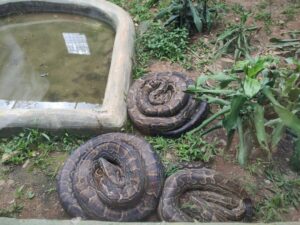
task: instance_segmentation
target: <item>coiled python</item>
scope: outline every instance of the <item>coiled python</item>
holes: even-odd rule
[[[193,222],[195,219],[201,222],[220,221],[237,221],[243,219],[245,216],[248,220],[252,215],[252,204],[245,191],[236,183],[222,176],[211,169],[202,168],[200,169],[187,169],[181,170],[172,175],[166,180],[158,209],[159,214],[162,220],[173,222]]]
[[[106,220],[113,221],[137,221],[143,219],[157,208],[158,203],[162,188],[164,178],[162,165],[152,148],[145,140],[132,135],[120,133],[108,133],[92,139],[75,150],[65,163],[58,176],[57,188],[61,204],[67,213],[74,217],[80,217],[88,219]]]
[[[186,77],[184,74],[176,72],[163,72],[159,73],[149,74],[135,81],[129,91],[127,99],[128,113],[135,126],[142,132],[146,134],[167,136],[172,137],[176,137],[200,124],[205,118],[208,112],[208,105],[205,101],[200,103],[193,99],[191,95],[185,93],[188,86],[194,83],[194,81]]]

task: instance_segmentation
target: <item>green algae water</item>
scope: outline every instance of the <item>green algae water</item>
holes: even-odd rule
[[[104,23],[95,20],[80,16],[64,14],[28,14],[2,18],[0,20],[0,99],[11,100],[58,102],[84,102],[101,104],[103,99],[108,76],[115,33],[112,28]]]

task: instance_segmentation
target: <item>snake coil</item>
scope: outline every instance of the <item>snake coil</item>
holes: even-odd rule
[[[193,222],[195,219],[201,222],[220,221],[235,221],[242,220],[244,217],[251,216],[252,208],[252,204],[245,191],[235,182],[227,179],[221,175],[210,169],[203,168],[201,169],[187,169],[179,171],[167,178],[160,201],[158,209],[159,214],[162,220],[173,222]]]
[[[184,74],[176,72],[161,72],[147,75],[135,81],[129,91],[127,99],[128,111],[129,116],[137,128],[143,133],[153,135],[159,135],[171,137],[176,137],[200,124],[205,118],[208,112],[208,105],[205,101],[200,103],[193,99],[191,95],[185,93],[188,86],[193,84],[195,82],[184,75]]]
[[[136,136],[120,133],[109,133],[97,137],[90,140],[75,150],[65,163],[59,174],[58,179],[57,188],[61,204],[67,213],[74,217],[81,217],[87,219],[93,219],[115,221],[137,221],[143,219],[155,210],[157,206],[161,192],[164,178],[162,165],[152,148],[146,141]]]

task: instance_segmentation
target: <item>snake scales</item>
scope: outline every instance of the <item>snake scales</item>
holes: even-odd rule
[[[181,170],[167,178],[160,201],[158,209],[159,214],[162,220],[174,222],[178,221],[185,222],[190,222],[197,220],[201,222],[220,221],[237,221],[242,219],[245,217],[251,217],[252,209],[251,200],[247,196],[246,192],[236,183],[227,179],[213,170],[204,168],[199,169],[187,169]]]
[[[129,91],[127,99],[128,113],[135,126],[142,132],[146,134],[167,136],[172,137],[176,137],[200,124],[205,118],[208,112],[208,105],[205,101],[200,103],[193,99],[191,95],[184,93],[188,86],[194,83],[194,81],[186,77],[184,74],[176,72],[161,72],[147,75],[135,81]]]
[[[162,220],[171,221],[216,221],[239,220],[245,216],[249,208],[243,199],[243,190],[237,185],[209,169],[184,169],[167,178],[161,198],[160,197],[163,187],[164,178],[162,164],[150,145],[142,139],[132,135],[117,133],[111,133],[96,137],[78,148],[65,163],[59,174],[57,187],[61,204],[68,214],[74,217],[115,221],[141,221],[156,209],[159,203],[158,211]],[[171,72],[151,74],[136,81],[130,89],[127,100],[129,116],[137,127],[143,132],[149,134],[175,137],[193,128],[203,121],[208,111],[208,106],[206,102],[197,103],[191,96],[184,92],[193,81],[181,73]],[[190,209],[180,208],[182,196],[194,206]]]
[[[136,136],[120,133],[112,133],[101,135],[92,139],[74,151],[65,163],[59,174],[57,187],[61,204],[68,214],[74,217],[81,217],[87,219],[118,221],[141,221],[156,209],[159,201],[158,211],[162,220],[169,221],[192,221],[196,219],[200,221],[216,221],[239,220],[243,218],[247,212],[247,208],[243,200],[244,190],[235,183],[218,174],[212,170],[203,168],[199,169],[184,169],[172,175],[166,180],[162,196],[160,196],[163,186],[164,177],[162,165],[152,148],[146,141]],[[187,210],[180,207],[182,195],[193,207]]]
[[[144,140],[135,136],[121,133],[109,133],[93,138],[73,152],[67,160],[59,173],[57,187],[61,204],[67,213],[74,217],[80,217],[90,219],[118,221],[136,221],[144,218],[156,209],[163,184],[163,168],[157,156],[150,145]]]

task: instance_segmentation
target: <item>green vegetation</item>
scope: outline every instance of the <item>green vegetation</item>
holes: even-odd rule
[[[191,134],[204,128],[208,125],[217,120],[217,124],[204,131],[203,135],[215,129],[225,127],[228,137],[228,146],[230,146],[233,135],[237,130],[239,137],[239,141],[238,160],[241,165],[245,165],[249,154],[250,154],[253,142],[246,141],[249,136],[256,137],[259,146],[267,155],[270,161],[271,157],[271,151],[278,143],[284,133],[285,127],[290,128],[295,134],[298,139],[300,138],[300,119],[295,115],[300,111],[299,102],[299,92],[300,94],[299,80],[300,76],[298,67],[294,67],[294,69],[278,68],[278,61],[274,58],[270,56],[256,58],[238,62],[232,70],[221,73],[213,74],[199,77],[197,81],[196,85],[189,87],[188,91],[195,94],[197,98],[218,105],[220,110],[207,119],[195,130],[190,132]],[[218,84],[214,86],[207,86],[206,81],[210,79],[213,80]],[[299,61],[290,59],[288,63],[295,65]],[[267,135],[266,129],[272,129],[272,136]],[[222,120],[218,119],[223,116]],[[300,155],[295,153],[298,157]]]
[[[186,51],[188,42],[188,31],[184,28],[177,28],[173,30],[168,31],[159,24],[152,24],[151,28],[144,33],[138,40],[139,44],[143,49],[141,50],[148,53],[150,57],[162,60],[169,60],[173,62],[180,61],[183,59],[185,51]]]
[[[216,2],[205,0],[197,0],[193,2],[192,0],[173,0],[169,6],[161,10],[156,17],[156,19],[162,19],[168,17],[165,21],[164,26],[170,27],[181,28],[185,28],[192,34],[198,32],[210,31],[214,22],[216,22],[217,14],[217,8],[213,6]]]
[[[22,205],[15,203],[13,203],[10,207],[2,209],[0,209],[0,217],[15,217],[22,211],[23,207]]]
[[[273,38],[270,39],[271,44],[270,48],[274,49],[278,51],[281,51],[283,54],[296,57],[300,55],[300,30],[295,30],[297,31],[290,31],[286,32],[290,37],[289,39],[285,39]]]
[[[292,0],[288,2],[290,3],[288,4],[287,4],[282,13],[283,14],[286,16],[286,21],[290,21],[294,20],[296,15],[299,13],[300,7],[300,1],[298,0]]]
[[[153,5],[157,3],[157,0],[134,0],[130,1],[126,0],[109,0],[112,2],[120,6],[126,10],[133,16],[133,20],[136,22],[140,22],[142,21],[149,20],[152,16],[150,10]]]
[[[298,208],[300,204],[300,179],[289,179],[284,175],[277,171],[273,169],[268,169],[270,170],[266,170],[266,177],[272,185],[272,192],[269,196],[265,196],[265,197],[256,207],[256,211],[257,215],[261,217],[265,222],[281,221],[282,219],[281,215],[288,212],[288,210],[292,207]]]
[[[272,16],[272,9],[273,1],[271,0],[263,0],[265,1],[261,1],[256,7],[256,13],[254,17],[255,20],[264,22],[264,28],[268,35],[269,34],[271,33],[271,25],[275,24],[274,23]]]
[[[160,155],[163,161],[167,168],[167,175],[171,174],[177,170],[176,165],[170,161],[166,156],[167,154],[171,155],[172,159],[181,162],[189,162],[196,161],[209,162],[215,157],[218,152],[218,148],[216,147],[216,143],[210,143],[201,138],[200,136],[196,135],[185,134],[179,138],[175,139],[171,139],[160,137],[147,137],[147,139],[152,146]]]
[[[250,40],[252,32],[256,30],[258,28],[255,26],[250,26],[246,25],[247,20],[248,18],[251,14],[246,12],[241,14],[240,19],[238,24],[233,24],[229,26],[226,30],[219,35],[216,41],[216,57],[222,56],[223,54],[232,53],[234,54],[235,61],[241,57],[249,57],[252,49],[250,46]]]
[[[141,77],[146,73],[148,64],[151,59],[169,60],[172,62],[179,62],[185,60],[185,52],[187,51],[188,43],[188,31],[184,28],[178,28],[171,31],[167,30],[158,23],[153,23],[149,22],[147,25],[149,28],[144,32],[138,35],[136,42],[136,61],[134,67],[134,71],[133,75],[135,79]]]
[[[53,164],[55,167],[55,163],[50,157],[49,159],[49,154],[56,151],[69,153],[81,144],[86,139],[70,135],[66,133],[61,136],[54,136],[37,130],[31,129],[26,129],[17,136],[10,138],[6,139],[2,139],[0,145],[0,155],[2,158],[2,163],[18,165],[19,164],[23,164],[27,160],[31,160],[34,166],[37,166],[49,175],[49,176],[54,177],[58,169],[57,164],[53,171],[51,166],[49,166]]]

